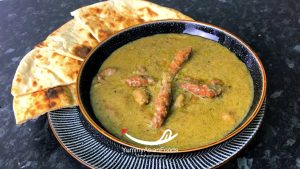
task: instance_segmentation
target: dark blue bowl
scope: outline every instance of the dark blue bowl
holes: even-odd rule
[[[114,141],[123,145],[140,149],[144,149],[144,147],[139,147],[123,141],[112,135],[107,131],[103,127],[96,117],[93,111],[90,99],[90,90],[92,79],[97,73],[103,62],[116,50],[126,44],[135,40],[145,37],[157,34],[173,33],[194,35],[203,37],[214,41],[229,49],[231,51],[236,54],[239,59],[246,65],[252,77],[254,84],[254,98],[250,109],[247,115],[241,123],[229,134],[220,140],[204,146],[191,149],[181,150],[178,152],[186,152],[198,150],[210,147],[225,141],[237,134],[242,130],[254,119],[261,107],[265,97],[266,91],[266,75],[262,64],[259,58],[253,50],[249,46],[236,36],[221,28],[205,23],[192,21],[172,20],[167,20],[163,21],[159,21],[146,23],[133,27],[121,31],[105,40],[97,46],[94,50],[90,52],[82,67],[77,80],[77,90],[80,110],[86,119],[97,131]]]

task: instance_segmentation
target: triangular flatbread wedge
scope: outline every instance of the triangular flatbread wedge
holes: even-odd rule
[[[157,5],[153,3],[141,0],[109,0],[81,8],[71,13],[75,17],[49,35],[46,40],[36,46],[33,50],[26,54],[20,63],[13,80],[12,88],[11,92],[14,97],[13,106],[17,125],[23,123],[30,119],[34,119],[43,114],[49,111],[78,105],[75,83],[82,63],[89,51],[93,49],[97,44],[113,34],[125,28],[149,21],[169,19],[177,19],[192,20],[191,18],[175,10]]]
[[[148,1],[142,0],[111,0],[114,4],[114,6],[119,13],[124,13],[128,15],[126,16],[136,15],[143,20],[147,22],[150,21],[160,20],[171,19],[194,20],[191,17],[187,16],[180,12],[176,10],[170,8],[164,7],[154,3]]]
[[[60,54],[66,56],[83,61],[86,56],[94,47],[98,45],[98,41],[92,36],[92,34],[87,31],[78,23],[73,19],[72,19],[56,30],[48,36],[46,40],[37,45],[37,47],[41,48],[48,47],[55,50],[55,52]]]
[[[13,102],[13,106],[16,122],[16,124],[20,124],[25,122],[31,119],[34,119],[47,112],[50,111],[62,108],[76,106],[74,105],[78,105],[77,101],[77,97],[75,84],[72,84],[72,85],[56,87],[54,88],[43,90],[28,94],[20,96],[15,96]]]
[[[26,55],[21,61],[18,67],[13,80],[11,92],[13,96],[22,95],[33,92],[58,86],[70,84],[75,82],[81,66],[82,62],[78,60],[63,56],[52,51],[48,49],[35,48]]]
[[[139,0],[111,0],[98,3],[75,10],[71,14],[77,22],[81,24],[85,29],[92,33],[93,36],[100,42],[116,32],[128,27],[132,26],[149,21],[169,19],[179,19],[192,20],[191,18],[173,9],[168,8],[160,6],[150,2]]]

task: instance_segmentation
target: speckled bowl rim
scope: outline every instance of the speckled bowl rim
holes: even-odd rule
[[[250,124],[259,111],[263,103],[266,93],[267,82],[265,70],[261,61],[256,53],[242,40],[238,37],[232,33],[224,29],[217,26],[211,24],[198,21],[182,20],[159,20],[157,21],[147,22],[124,29],[119,31],[113,35],[107,38],[101,42],[91,51],[89,53],[83,63],[79,72],[76,84],[76,88],[79,107],[80,111],[91,126],[95,128],[99,132],[103,135],[112,140],[122,145],[133,148],[138,149],[142,151],[157,153],[183,153],[201,150],[205,149],[226,141],[241,132],[244,128]],[[106,43],[110,39],[128,30],[133,29],[137,27],[159,23],[165,23],[163,22],[170,23],[168,22],[183,23],[194,24],[203,26],[211,28],[222,32],[229,35],[234,39],[241,43],[243,47],[245,47],[253,56],[256,60],[259,66],[260,71],[262,76],[262,85],[260,98],[258,103],[250,117],[245,121],[237,128],[229,134],[217,141],[210,143],[206,145],[194,148],[179,150],[177,152],[159,151],[159,149],[146,149],[146,146],[143,147],[128,143],[116,137],[108,132],[97,124],[91,117],[85,108],[84,108],[80,93],[81,93],[79,85],[82,78],[82,73],[85,67],[87,62],[93,54],[97,51],[99,47]]]

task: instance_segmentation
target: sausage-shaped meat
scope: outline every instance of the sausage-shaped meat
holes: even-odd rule
[[[190,83],[182,83],[178,86],[184,90],[189,92],[197,96],[198,96],[206,98],[212,98],[218,96],[221,92],[221,88],[217,85],[213,85],[199,84],[201,85]]]
[[[152,126],[155,128],[160,128],[164,121],[167,115],[171,100],[171,84],[174,78],[180,69],[182,65],[189,57],[191,55],[192,49],[191,47],[188,47],[184,49],[179,51],[175,56],[172,61],[167,72],[163,75],[161,87],[155,102],[155,113],[153,118],[151,122],[152,122]]]
[[[169,67],[169,72],[174,78],[175,76],[180,69],[182,65],[189,57],[192,51],[192,48],[190,47],[188,47],[184,49],[179,51],[174,58],[171,63]]]
[[[222,90],[221,84],[222,86],[223,84],[224,83],[220,80],[218,79],[214,79],[209,81],[209,84],[196,84],[192,82],[188,82],[182,83],[179,85],[179,87],[186,91],[187,91],[197,96],[207,98],[213,98],[221,94]]]
[[[155,128],[160,128],[164,121],[167,115],[171,100],[171,82],[166,82],[168,83],[164,83],[162,86],[154,104],[155,104],[155,114],[152,120],[152,126]]]

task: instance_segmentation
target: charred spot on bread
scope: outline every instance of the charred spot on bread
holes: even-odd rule
[[[94,36],[90,33],[88,33],[88,37],[92,39],[94,39]]]
[[[53,108],[56,104],[56,102],[50,101],[48,105],[50,107],[48,108]]]
[[[37,47],[41,47],[39,48],[43,47],[48,46],[46,42],[45,43],[44,41],[39,43],[35,46]]]
[[[143,10],[147,11],[148,14],[153,17],[158,16],[158,14],[149,8],[147,7],[139,9],[141,11],[145,11]]]
[[[98,38],[99,40],[103,40],[110,36],[112,33],[109,31],[102,30],[98,32]]]
[[[16,77],[16,81],[20,83],[22,80],[19,76],[17,79]]]
[[[35,55],[35,58],[38,59],[42,57],[39,53],[38,55]]]
[[[51,88],[47,90],[46,94],[46,98],[50,99],[54,98],[58,98],[59,92],[60,94],[63,90],[62,87],[59,87],[55,88]]]
[[[74,51],[75,55],[80,56],[78,57],[84,58],[91,50],[91,48],[87,46],[83,45],[79,46],[77,46],[75,47],[73,53]]]
[[[53,52],[51,56],[51,58],[56,58],[54,57],[60,56],[58,53]]]
[[[33,81],[32,84],[33,87],[37,86],[37,82],[35,81]]]
[[[91,13],[93,13],[98,14],[102,12],[102,10],[98,8],[92,8],[90,9]]]

